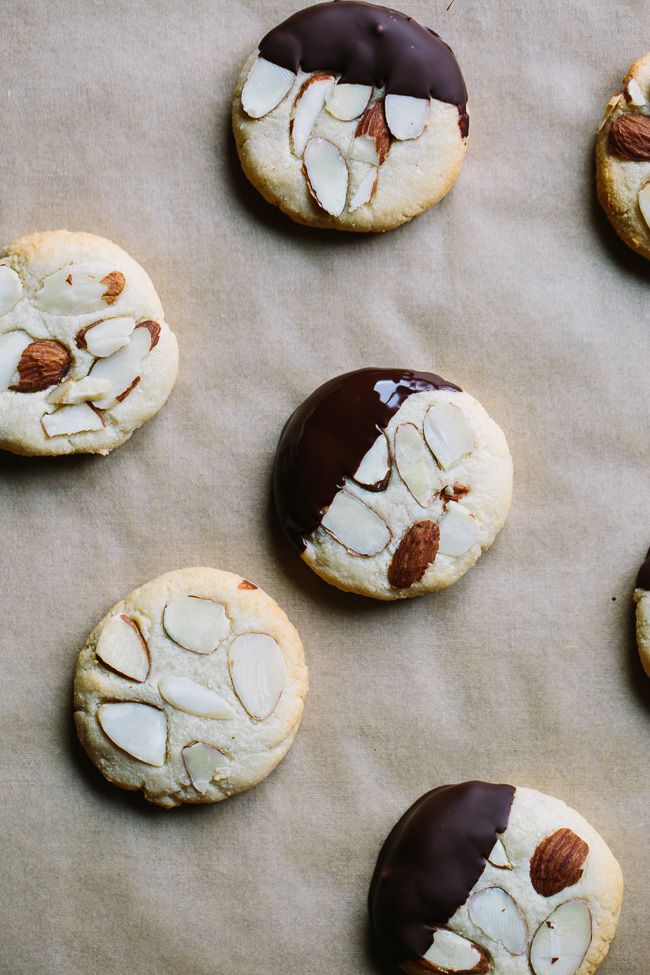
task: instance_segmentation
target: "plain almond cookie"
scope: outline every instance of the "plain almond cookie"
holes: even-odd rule
[[[610,100],[598,125],[596,152],[598,198],[615,230],[627,245],[645,257],[650,257],[650,53],[633,64],[623,82],[623,90],[616,92]]]
[[[636,628],[637,644],[642,665],[646,674],[650,677],[650,549],[637,575],[634,594],[634,600],[636,604]]]
[[[561,801],[535,790],[475,781],[439,787],[421,797],[398,821],[381,849],[370,887],[369,907],[374,933],[386,957],[409,975],[593,975],[603,960],[617,928],[624,883],[619,865],[601,836],[584,818]]]
[[[512,496],[512,461],[504,434],[474,397],[437,375],[406,370],[369,368],[347,373],[320,386],[294,413],[285,426],[277,450],[274,472],[275,504],[282,527],[309,566],[326,581],[345,590],[385,600],[404,598],[443,588],[457,581],[492,543],[507,518]]]
[[[148,275],[127,253],[110,241],[88,233],[59,231],[27,235],[8,246],[0,256],[0,448],[22,455],[56,455],[74,453],[107,453],[128,439],[132,433],[163,406],[174,384],[178,368],[177,340],[164,320],[163,308]]]
[[[462,74],[451,49],[434,31],[404,14],[382,6],[350,0],[336,0],[303,9],[269,32],[245,63],[234,92],[232,116],[236,144],[244,174],[266,199],[301,224],[350,231],[384,231],[394,228],[434,205],[447,193],[458,176],[465,153],[468,129],[467,94]]]
[[[142,791],[148,801],[169,808],[185,803],[217,802],[256,785],[274,769],[292,745],[302,714],[309,681],[300,638],[283,611],[264,591],[238,575],[209,568],[191,568],[170,572],[135,590],[112,609],[90,635],[78,659],[74,684],[75,722],[79,738],[91,759],[108,780],[125,789]]]

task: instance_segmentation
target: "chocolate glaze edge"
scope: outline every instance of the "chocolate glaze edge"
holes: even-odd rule
[[[650,548],[646,554],[646,558],[644,562],[641,566],[637,575],[635,587],[646,591],[650,591]]]

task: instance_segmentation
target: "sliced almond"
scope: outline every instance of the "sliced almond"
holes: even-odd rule
[[[96,265],[81,263],[67,266],[47,277],[42,286],[35,296],[35,303],[38,308],[55,315],[79,315],[94,312],[113,304],[122,292],[125,285],[125,277],[120,271],[111,271],[105,274],[96,270]]]
[[[333,117],[343,121],[351,121],[362,115],[372,94],[372,86],[344,83],[339,83],[330,90],[326,97],[326,109]]]
[[[522,955],[526,950],[528,943],[528,928],[522,911],[512,897],[503,889],[495,886],[482,889],[468,899],[468,908],[471,921],[491,939],[501,944],[513,955]]]
[[[462,975],[483,975],[491,970],[488,957],[484,950],[473,942],[450,930],[442,928],[436,928],[433,933],[433,941],[431,946],[422,958],[437,972],[450,973],[462,973]]]
[[[501,839],[497,836],[494,846],[487,860],[494,866],[504,869],[512,869],[512,865],[509,862],[505,848]]]
[[[462,459],[473,451],[475,446],[473,433],[469,421],[457,406],[449,402],[439,402],[430,407],[425,416],[423,428],[425,438],[429,447],[443,470],[449,470],[458,464]]]
[[[355,133],[356,140],[365,136],[372,139],[377,156],[377,164],[381,165],[387,156],[391,146],[391,135],[387,123],[383,101],[375,101],[366,111],[357,126]]]
[[[77,381],[69,379],[57,386],[47,397],[47,402],[56,405],[75,405],[93,400],[107,393],[110,387],[108,380],[97,379],[91,376],[87,376]]]
[[[591,915],[587,904],[579,900],[572,900],[559,906],[540,926],[533,939],[530,951],[530,962],[535,975],[576,975],[589,948],[592,936],[591,923]]]
[[[207,598],[190,595],[174,598],[164,609],[163,624],[168,636],[182,647],[195,653],[206,654],[212,653],[230,632],[230,621],[222,604]]]
[[[540,842],[530,860],[530,877],[533,888],[541,896],[550,897],[577,883],[582,876],[589,849],[589,845],[570,829],[562,828]]]
[[[439,492],[439,496],[443,503],[443,510],[452,501],[459,501],[471,491],[470,487],[465,485],[458,481],[454,481],[452,485],[447,485]]]
[[[22,298],[23,290],[22,280],[16,271],[6,265],[0,265],[0,316],[4,315],[11,311]]]
[[[161,768],[165,764],[167,727],[165,716],[163,712],[149,705],[132,702],[113,702],[104,704],[98,708],[97,715],[100,726],[106,735],[117,747],[143,763]]]
[[[7,390],[12,383],[16,374],[18,365],[25,349],[34,341],[24,330],[16,330],[0,335],[0,391]]]
[[[107,666],[126,677],[138,682],[144,682],[148,677],[151,664],[149,650],[136,622],[124,613],[111,618],[103,629],[96,647],[96,655]]]
[[[643,186],[638,195],[638,201],[642,216],[647,226],[650,227],[650,181]]]
[[[18,381],[9,387],[13,391],[24,393],[32,393],[44,390],[53,385],[58,385],[70,368],[71,358],[67,349],[58,342],[51,340],[37,340],[28,345],[23,351],[17,366]]]
[[[261,118],[277,107],[291,89],[296,76],[294,72],[273,63],[259,56],[251,67],[241,93],[242,108],[251,118]]]
[[[334,77],[323,74],[316,74],[307,79],[301,87],[293,106],[290,130],[292,152],[298,157],[302,157],[306,146],[317,118],[324,106],[326,95],[334,86]]]
[[[324,529],[352,554],[363,556],[373,556],[384,550],[390,542],[392,535],[388,527],[381,517],[362,501],[344,489],[337,493],[324,516],[321,523]]]
[[[135,319],[127,316],[121,316],[111,319],[101,320],[85,327],[77,333],[75,340],[78,347],[85,349],[95,357],[108,357],[129,343],[130,337],[136,325]]]
[[[423,507],[428,507],[437,496],[441,488],[441,483],[438,473],[438,468],[419,431],[413,423],[404,423],[397,427],[395,434],[395,458],[398,471],[408,490],[419,504]]]
[[[46,414],[41,418],[42,425],[48,437],[52,437],[100,430],[106,426],[102,416],[88,402],[76,405],[63,406],[52,413]]]
[[[385,490],[388,484],[390,476],[390,460],[388,444],[386,437],[382,432],[377,438],[371,448],[367,451],[354,475],[354,481],[370,490],[376,492]]]
[[[619,91],[611,98],[607,105],[604,113],[597,126],[597,132],[600,132],[606,123],[611,114],[615,110],[624,94]]]
[[[286,667],[283,654],[277,641],[268,635],[260,633],[246,633],[236,638],[232,643],[229,650],[229,668],[235,691],[247,713],[256,720],[264,720],[273,712],[280,698],[286,679]]]
[[[331,142],[323,138],[311,138],[304,151],[304,164],[303,169],[311,194],[324,210],[334,216],[340,215],[344,208],[347,194],[348,180],[348,171],[345,161],[338,148]]]
[[[122,402],[140,381],[141,365],[143,357],[153,348],[151,332],[148,328],[138,325],[133,332],[128,344],[108,357],[99,359],[94,363],[89,374],[95,379],[109,380],[109,391],[93,400],[93,405],[101,409],[112,409],[118,402]]]
[[[435,559],[439,547],[440,530],[438,525],[430,521],[424,521],[412,526],[402,539],[394,554],[388,570],[388,581],[393,588],[406,589],[422,579],[428,567]]]
[[[168,676],[160,680],[158,686],[160,693],[164,700],[178,710],[201,717],[216,719],[227,719],[233,717],[235,713],[234,709],[219,695],[204,685],[183,676]]]
[[[369,203],[374,195],[378,180],[378,169],[373,167],[364,177],[358,187],[351,200],[348,208],[349,212],[353,212],[360,207]]]
[[[479,524],[475,517],[464,507],[456,502],[450,502],[447,507],[439,522],[440,532],[440,540],[439,551],[441,555],[458,556],[463,555],[477,542],[479,534]]]
[[[625,91],[625,97],[629,104],[634,107],[643,107],[646,103],[646,99],[637,81],[633,78],[628,81]]]
[[[369,134],[363,134],[354,138],[350,144],[347,154],[349,159],[367,163],[376,167],[379,166],[380,161],[376,146],[375,141]]]
[[[212,781],[226,777],[229,760],[219,749],[205,742],[198,741],[184,747],[181,751],[183,761],[193,786],[200,794],[204,795]]]
[[[386,120],[389,130],[395,138],[401,141],[419,138],[427,124],[430,108],[430,99],[426,99],[394,94],[388,94],[385,99],[385,108]]]

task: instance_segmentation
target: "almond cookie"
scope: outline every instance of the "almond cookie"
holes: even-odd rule
[[[175,337],[165,322],[161,303],[147,274],[130,256],[109,240],[90,234],[56,231],[33,234],[13,242],[0,255],[0,448],[23,455],[56,455],[72,453],[107,453],[125,441],[164,405],[176,379],[179,354]]]
[[[239,576],[207,567],[173,571],[139,588],[111,609],[91,634],[78,659],[74,685],[75,721],[79,738],[91,759],[109,781],[128,790],[142,790],[148,801],[169,808],[185,803],[216,802],[256,785],[274,769],[291,746],[301,718],[307,687],[307,673],[300,638],[282,610],[264,591]]]
[[[468,128],[467,95],[462,73],[450,48],[435,32],[404,14],[382,6],[350,0],[337,0],[305,8],[268,33],[246,63],[237,82],[233,103],[233,128],[243,172],[263,196],[300,224],[352,231],[384,231],[398,226],[438,202],[447,193],[458,176],[465,152]]]
[[[453,973],[467,975],[591,975],[604,959],[617,927],[624,885],[619,865],[600,835],[583,817],[560,801],[536,790],[474,781],[437,788],[420,798],[395,825],[380,852],[369,892],[369,908],[375,935],[387,957],[409,975]]]
[[[512,461],[504,434],[474,397],[436,375],[397,369],[366,369],[345,374],[322,385],[297,409],[286,425],[278,445],[274,473],[274,492],[277,511],[284,530],[305,561],[322,578],[341,589],[386,600],[410,597],[449,586],[461,577],[490,545],[505,522],[512,496]]]
[[[619,235],[627,245],[644,256],[650,259],[650,53],[633,64],[623,82],[623,90],[616,93],[609,102],[599,124],[596,152],[598,197],[610,221]]]
[[[637,644],[642,665],[647,675],[650,677],[650,549],[646,556],[646,560],[641,567],[636,578],[634,597],[636,604],[636,628]]]

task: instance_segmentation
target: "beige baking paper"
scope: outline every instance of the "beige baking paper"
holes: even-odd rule
[[[293,12],[293,0],[270,3],[215,0],[3,0],[0,10],[0,224],[3,244],[34,229],[83,229],[114,239],[150,272],[182,350],[178,383],[163,411],[107,458],[1,459],[2,575],[0,734],[2,821],[0,971],[5,975],[377,975],[366,919],[366,890],[380,844],[394,821],[417,796],[436,785],[476,777],[540,788],[567,801],[599,828],[623,866],[626,888],[620,928],[601,975],[647,975],[650,955],[648,830],[650,815],[650,688],[636,657],[632,595],[635,574],[650,541],[649,417],[650,265],[619,243],[595,200],[593,155],[596,122],[630,64],[650,47],[650,11],[640,0],[539,2],[409,1],[406,11],[438,30],[457,52],[470,92],[471,138],[457,186],[437,208],[383,237],[340,235],[298,227],[262,201],[241,175],[230,130],[230,96],[241,64],[267,30]],[[268,491],[275,446],[287,415],[320,383],[346,370],[373,364],[436,371],[474,394],[507,432],[515,465],[515,495],[509,521],[493,547],[462,580],[445,593],[384,605],[333,590],[311,573],[286,543],[275,522]],[[75,657],[96,622],[133,588],[169,569],[207,564],[239,572],[274,595],[303,636],[311,683],[301,730],[288,757],[261,786],[219,805],[163,811],[104,782],[76,741],[71,704]]]

